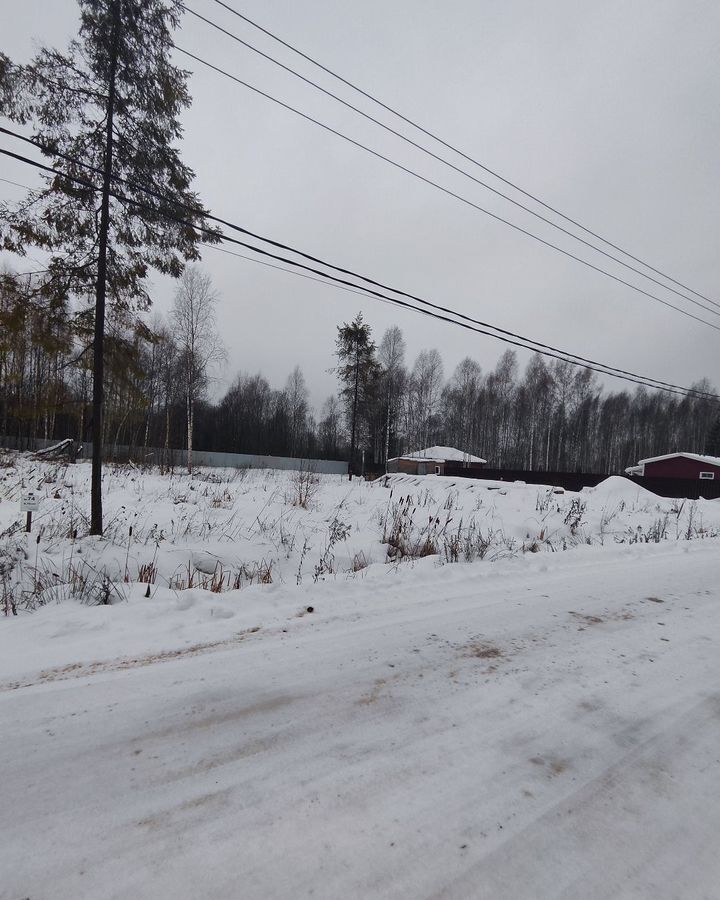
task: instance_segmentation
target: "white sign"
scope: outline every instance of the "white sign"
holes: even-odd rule
[[[21,512],[38,512],[40,505],[40,496],[34,491],[24,491],[21,496]]]

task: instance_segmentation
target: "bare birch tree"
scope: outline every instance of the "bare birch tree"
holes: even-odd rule
[[[383,416],[383,449],[382,460],[387,462],[390,452],[391,436],[395,435],[407,376],[404,360],[406,347],[401,329],[397,326],[392,326],[385,331],[378,352],[378,360],[382,370],[381,386],[382,390],[381,401],[384,405]]]
[[[411,377],[409,398],[411,427],[410,431],[413,449],[417,450],[430,445],[433,425],[433,417],[437,411],[441,394],[444,376],[442,358],[436,348],[419,352],[414,364]]]
[[[303,374],[299,365],[296,365],[286,382],[285,391],[288,401],[288,406],[290,433],[290,456],[297,456],[303,443],[307,429],[308,405],[308,392]]]
[[[190,266],[184,271],[175,297],[171,315],[174,339],[177,344],[184,387],[187,428],[187,472],[192,472],[193,433],[195,404],[206,392],[210,367],[225,360],[226,354],[216,326],[216,307],[219,297],[213,289],[210,277],[196,266]]]

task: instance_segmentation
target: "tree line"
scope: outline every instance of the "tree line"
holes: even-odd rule
[[[493,369],[485,372],[477,361],[466,356],[447,378],[440,352],[436,349],[422,350],[409,367],[402,332],[396,325],[387,330],[376,347],[369,328],[359,315],[354,322],[338,328],[337,350],[346,428],[352,435],[354,419],[357,445],[374,464],[382,464],[390,457],[436,445],[448,445],[484,458],[495,468],[548,471],[619,472],[639,459],[679,450],[720,455],[720,418],[716,401],[702,395],[716,393],[707,378],[691,385],[695,395],[683,396],[644,388],[607,392],[594,371],[556,359],[549,361],[535,353],[521,371],[515,351],[505,350]],[[357,467],[358,460],[352,440],[348,453]]]
[[[484,457],[493,468],[616,473],[641,458],[679,450],[720,454],[717,405],[709,399],[673,395],[640,387],[633,390],[607,391],[592,371],[536,354],[521,369],[514,351],[509,350],[486,372],[476,360],[464,358],[448,376],[439,350],[423,349],[410,364],[401,328],[393,325],[376,342],[362,315],[339,326],[335,351],[338,392],[328,397],[318,411],[312,408],[303,372],[295,365],[282,386],[274,388],[261,373],[238,373],[225,394],[213,403],[209,398],[213,375],[226,358],[214,322],[218,298],[206,273],[192,265],[183,272],[169,316],[133,314],[119,306],[110,309],[106,339],[104,443],[110,446],[129,446],[139,459],[153,448],[184,448],[311,458],[352,459],[355,469],[381,467],[388,458],[437,444],[451,446]],[[24,277],[5,271],[0,277],[0,435],[29,443],[33,438],[90,440],[92,413],[92,324],[84,310],[54,290],[44,290],[42,277]],[[707,378],[692,386],[696,391],[715,392]]]

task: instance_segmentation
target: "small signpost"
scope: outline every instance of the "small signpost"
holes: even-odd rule
[[[21,493],[21,512],[27,513],[26,524],[26,532],[31,532],[32,516],[33,512],[38,512],[40,505],[40,498],[36,491],[28,490]]]

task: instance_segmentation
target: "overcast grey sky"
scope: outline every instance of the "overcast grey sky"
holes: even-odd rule
[[[720,3],[689,0],[562,0],[541,4],[531,0],[431,2],[427,0],[306,0],[228,0],[236,8],[552,205],[710,298],[720,301],[720,180],[718,176],[720,141]],[[686,385],[707,374],[717,385],[720,334],[567,259],[287,112],[213,72],[179,57],[191,74],[192,108],[185,117],[184,157],[197,173],[196,187],[211,211],[246,227],[473,316],[612,365]],[[471,354],[487,371],[506,348],[496,341],[208,249],[202,261],[222,297],[218,317],[230,357],[223,382],[230,382],[238,370],[261,371],[278,387],[295,364],[302,365],[315,405],[336,387],[331,374],[336,325],[363,311],[378,341],[386,327],[398,323],[406,336],[409,365],[422,348],[439,348],[448,378],[461,358]],[[186,15],[177,43],[503,216],[720,325],[720,316],[705,313],[589,251],[334,103],[192,17]],[[35,42],[64,47],[78,26],[75,0],[0,0],[0,48],[17,61],[29,59]],[[207,0],[186,0],[197,10],[374,114],[379,110]],[[27,167],[1,160],[0,177],[33,183]],[[168,309],[173,284],[155,279],[158,309]],[[0,181],[0,198],[19,197],[22,192]],[[468,164],[474,174],[502,186]]]

